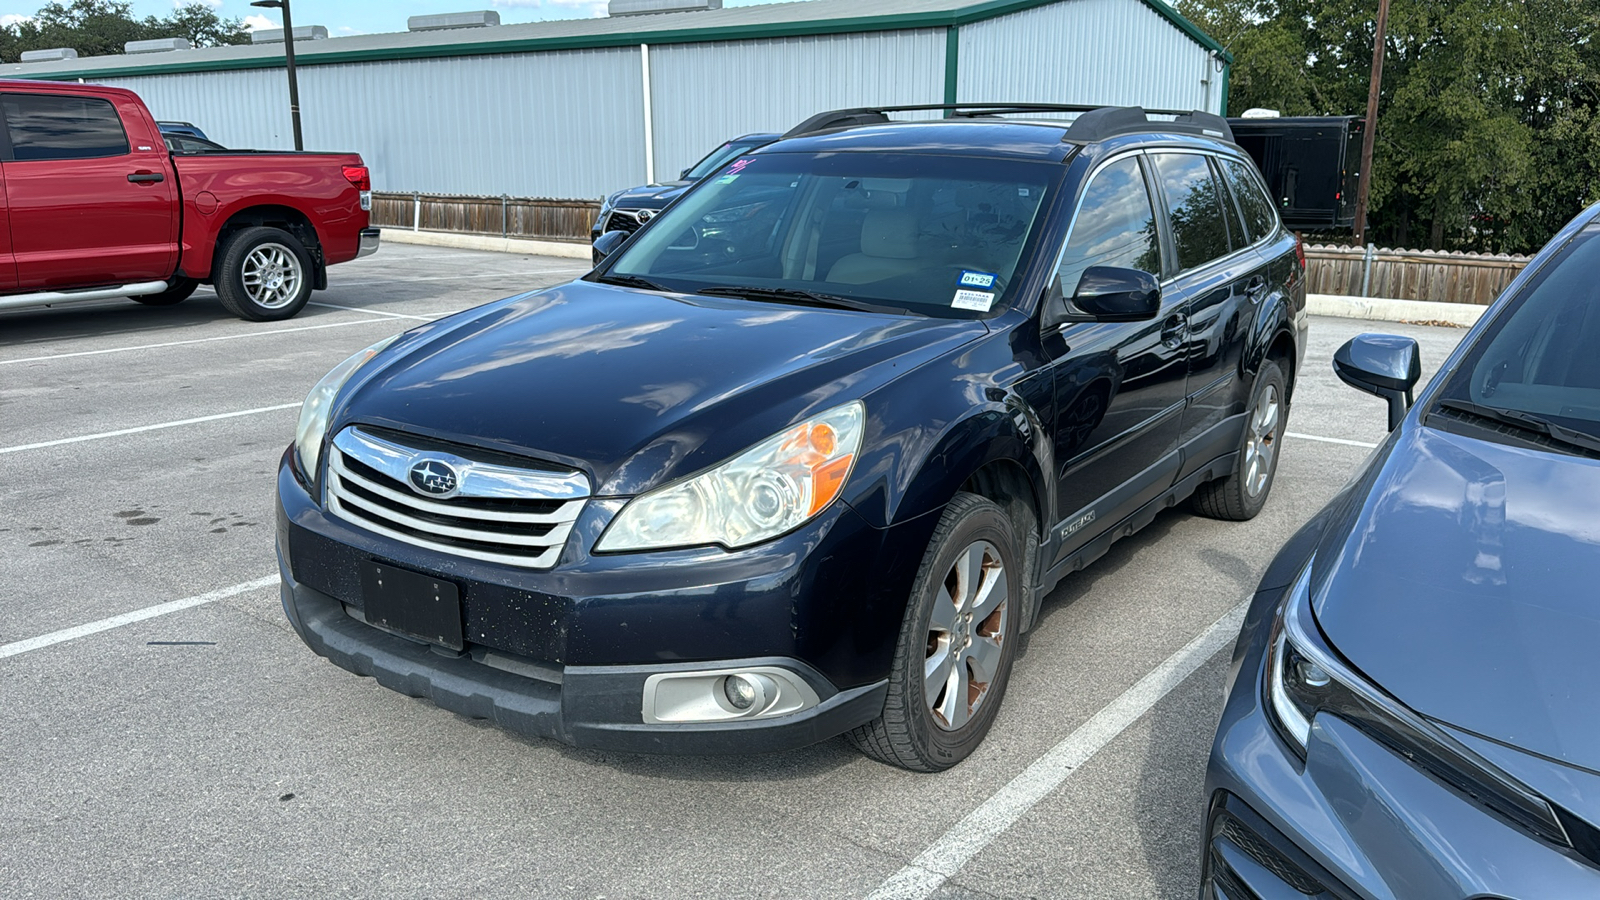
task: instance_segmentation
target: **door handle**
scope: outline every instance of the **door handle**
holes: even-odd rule
[[[140,171],[128,175],[127,180],[132,183],[157,183],[162,182],[166,179],[163,173],[156,172]]]
[[[1173,348],[1181,346],[1186,334],[1186,322],[1184,317],[1180,315],[1171,315],[1163,323],[1161,333],[1161,340],[1163,344]]]

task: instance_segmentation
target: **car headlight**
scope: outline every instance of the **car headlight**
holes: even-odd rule
[[[864,419],[864,405],[855,400],[790,427],[711,470],[635,498],[625,506],[598,541],[596,551],[625,551],[718,544],[730,548],[747,546],[786,533],[817,515],[839,495],[859,451]]]
[[[1310,597],[1311,567],[1310,561],[1289,590],[1274,625],[1266,656],[1265,691],[1269,718],[1298,758],[1306,760],[1313,719],[1320,714],[1338,717],[1472,801],[1499,814],[1544,840],[1567,847],[1580,847],[1569,834],[1574,829],[1592,830],[1376,686],[1345,662],[1323,636],[1315,621]]]
[[[359,368],[396,340],[400,335],[396,334],[372,345],[346,359],[326,374],[312,389],[302,405],[294,441],[295,448],[303,472],[315,479],[321,447],[326,431],[332,406],[340,390]]]

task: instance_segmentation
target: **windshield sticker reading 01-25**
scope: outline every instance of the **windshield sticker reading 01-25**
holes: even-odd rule
[[[962,270],[958,283],[964,287],[971,287],[988,289],[993,287],[997,276],[991,273],[969,270]]]

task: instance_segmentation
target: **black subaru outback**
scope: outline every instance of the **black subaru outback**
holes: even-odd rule
[[[787,749],[844,734],[869,755],[913,770],[943,770],[970,754],[994,721],[1019,642],[1054,584],[1181,500],[1211,518],[1250,519],[1268,498],[1306,333],[1303,256],[1266,197],[1258,172],[1217,116],[1115,107],[917,107],[945,115],[933,121],[890,121],[886,110],[843,110],[815,116],[770,146],[736,157],[635,234],[601,236],[602,263],[581,279],[436,320],[368,348],[336,368],[311,392],[279,473],[278,545],[285,612],[308,646],[338,665],[448,709],[582,747],[685,753]],[[1016,117],[1080,112],[1070,123]]]

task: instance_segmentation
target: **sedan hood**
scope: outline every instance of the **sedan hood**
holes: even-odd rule
[[[640,186],[623,191],[611,197],[613,208],[628,209],[661,209],[682,194],[693,182],[675,182],[666,184]]]
[[[804,417],[854,399],[929,359],[986,333],[983,322],[799,307],[734,299],[669,295],[579,281],[508,300],[429,327],[376,358],[348,392],[329,432],[360,422],[563,463],[589,472],[599,497],[632,495],[722,461]]]
[[[1600,461],[1504,445],[1408,424],[1381,462],[1363,504],[1350,510],[1345,538],[1320,552],[1334,554],[1315,599],[1316,618],[1330,642],[1361,672],[1409,707],[1442,723],[1566,764],[1600,772],[1600,536]]]

